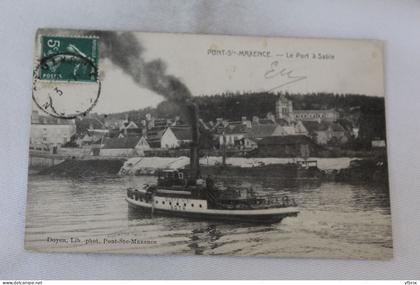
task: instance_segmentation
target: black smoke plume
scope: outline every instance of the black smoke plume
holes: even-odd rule
[[[199,176],[199,152],[198,147],[199,137],[198,110],[197,106],[193,103],[191,94],[187,87],[176,76],[166,74],[166,64],[161,60],[145,61],[143,56],[144,48],[138,40],[132,33],[124,32],[105,32],[102,31],[93,33],[100,37],[100,56],[111,60],[115,65],[120,67],[127,74],[138,84],[149,89],[162,96],[168,101],[173,103],[180,107],[182,113],[181,116],[185,118],[191,125],[192,137],[192,141],[190,149],[190,165],[191,169],[190,178],[194,183]]]
[[[167,67],[165,63],[159,59],[151,61],[145,61],[143,56],[144,48],[133,33],[125,32],[97,31],[89,33],[100,37],[99,53],[102,58],[108,58],[114,64],[119,67],[127,74],[139,85],[149,89],[162,96],[167,100],[176,104],[180,107],[184,109],[186,104],[190,101],[192,97],[190,91],[180,79],[172,75],[168,75],[166,71]]]

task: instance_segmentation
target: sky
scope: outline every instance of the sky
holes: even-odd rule
[[[285,91],[295,93],[329,92],[343,94],[349,93],[376,96],[384,96],[382,43],[378,41],[357,40],[335,40],[247,37],[191,35],[186,34],[144,33],[135,33],[136,36],[145,49],[144,57],[146,61],[161,59],[167,64],[167,73],[178,77],[190,90],[193,96],[209,95],[231,91],[265,91],[276,92]],[[156,106],[163,98],[151,91],[136,84],[132,78],[108,59],[102,59],[99,63],[101,72],[102,88],[100,100],[92,112],[111,113]]]

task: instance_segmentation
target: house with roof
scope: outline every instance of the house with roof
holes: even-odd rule
[[[258,143],[258,148],[255,154],[262,157],[301,157],[305,158],[311,156],[317,149],[316,145],[313,142],[309,137],[302,135],[287,135],[285,136],[272,136],[261,139]]]
[[[274,124],[263,124],[259,125],[252,125],[252,127],[247,130],[246,137],[249,138],[254,139],[252,140],[257,141],[269,136],[272,136],[276,129],[281,126]]]
[[[147,130],[146,135],[147,141],[150,147],[153,148],[161,148],[161,140],[162,136],[165,131],[165,129],[157,128],[154,128]]]
[[[123,121],[119,129],[121,134],[124,136],[141,136],[143,133],[143,128],[139,127],[135,122],[131,121]]]
[[[306,130],[305,126],[302,121],[298,120],[300,121],[295,122],[294,124],[294,128],[295,134],[300,135],[307,135],[309,134],[307,128]]]
[[[103,146],[100,150],[100,156],[132,156],[143,155],[144,150],[151,149],[145,137],[127,136],[129,137],[115,138],[104,138]]]
[[[302,122],[299,121],[290,123],[283,119],[274,119],[274,117],[267,119],[261,119],[256,116],[254,116],[251,121],[246,120],[246,116],[242,118],[242,121],[234,122],[225,122],[224,127],[217,130],[217,134],[220,146],[221,145],[240,147],[242,149],[253,149],[257,147],[257,142],[265,137],[274,136],[303,135],[308,135],[308,132]]]
[[[142,156],[144,155],[144,151],[148,150],[152,149],[151,148],[150,144],[149,144],[146,136],[145,135],[141,136],[139,141],[137,143],[135,147],[136,153]]]
[[[301,121],[307,130],[309,135],[316,143],[320,145],[324,145],[330,143],[335,143],[342,144],[348,142],[348,137],[345,130],[339,123],[333,122],[328,122],[306,121]]]
[[[236,145],[240,147],[239,148],[246,151],[250,151],[255,149],[258,148],[258,144],[256,139],[251,138],[247,137],[243,137],[242,139],[236,141]]]
[[[163,133],[161,139],[161,148],[163,148],[167,149],[172,148],[189,147],[189,145],[192,141],[192,137],[191,128],[188,126],[182,126],[184,127],[178,126],[172,126],[167,128],[166,128]]]
[[[244,138],[248,131],[247,129],[247,125],[244,124],[240,122],[234,122],[227,124],[223,129],[219,130],[219,135],[218,133],[219,140],[219,144],[222,145],[230,146],[234,146],[236,142]]]
[[[345,128],[339,123],[335,122],[331,123],[330,122],[329,131],[331,135],[330,143],[343,144],[348,142],[349,140],[349,135]]]
[[[84,133],[79,135],[76,140],[76,144],[80,147],[81,147],[93,144],[95,141],[93,136],[89,135],[89,133]]]
[[[108,129],[97,129],[89,128],[84,136],[81,141],[82,145],[102,144],[104,138],[110,136],[110,133]]]
[[[31,116],[30,144],[30,148],[42,150],[52,150],[57,151],[58,148],[67,143],[70,142],[73,136],[76,135],[76,127],[75,120],[71,120],[56,118],[39,114],[38,110],[34,109]]]
[[[292,135],[296,135],[296,130],[294,126],[295,125],[288,125],[284,126],[278,125],[275,129],[273,133],[271,134],[274,136],[281,136]]]
[[[219,134],[225,132],[226,139],[228,145],[233,145],[235,141],[242,139],[246,133],[248,137],[261,138],[272,134],[277,125],[284,125],[288,123],[285,121],[277,122],[273,115],[269,113],[266,118],[260,118],[257,116],[253,116],[252,120],[248,120],[244,115],[240,121],[235,121],[231,122],[225,121],[223,123],[223,127],[219,129]],[[222,143],[222,139],[220,139],[220,143]]]

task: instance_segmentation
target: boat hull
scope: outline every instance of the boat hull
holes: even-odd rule
[[[150,213],[150,215],[154,215],[175,216],[194,219],[207,220],[219,220],[227,222],[265,223],[277,223],[287,217],[296,216],[299,212],[296,207],[292,207],[268,209],[242,210],[233,210],[211,209],[204,208],[200,209],[188,209],[180,207],[176,208],[160,207],[154,204],[153,208],[151,203],[141,202],[127,197],[126,199],[130,207],[137,210]]]

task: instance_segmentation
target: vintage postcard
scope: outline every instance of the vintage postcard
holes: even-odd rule
[[[336,40],[128,32],[41,29],[36,33],[33,72],[33,83],[25,246],[29,250],[53,252],[94,252],[154,255],[214,255],[386,259],[392,258],[393,253],[386,141],[383,42],[374,40]]]

